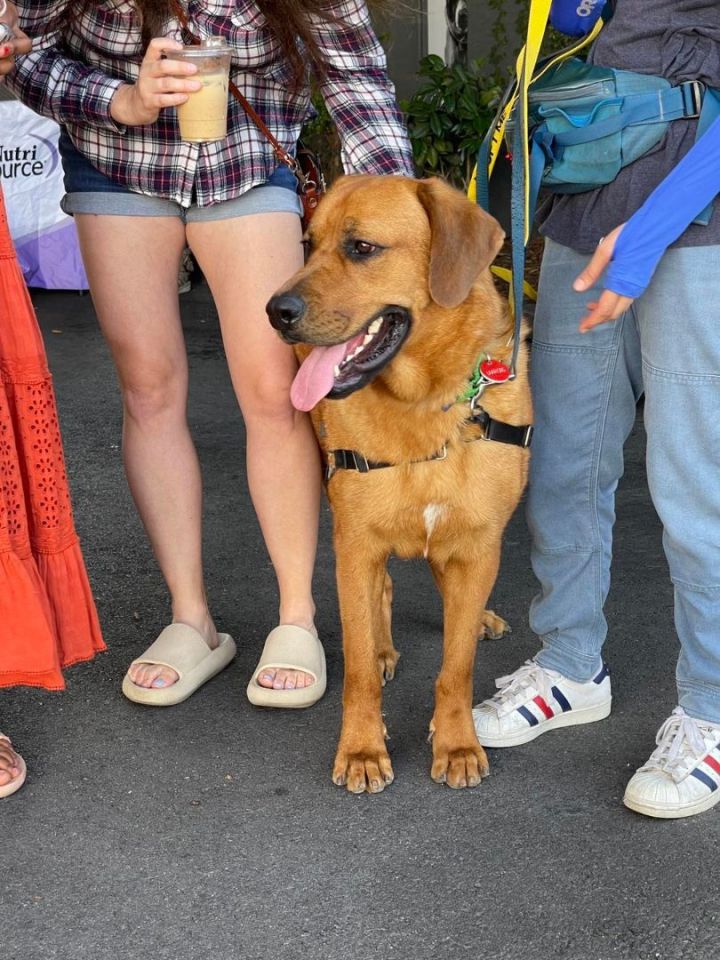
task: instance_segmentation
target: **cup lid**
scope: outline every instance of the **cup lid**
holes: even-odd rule
[[[200,47],[207,49],[220,49],[227,48],[228,45],[225,39],[221,37],[210,36],[201,39]]]
[[[231,51],[231,48],[224,38],[220,37],[207,37],[202,39],[200,43],[186,46],[182,50],[181,56],[186,57],[207,57],[208,55],[223,54]]]

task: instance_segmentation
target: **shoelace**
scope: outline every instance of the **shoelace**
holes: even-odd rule
[[[527,691],[533,687],[546,701],[551,695],[551,683],[555,681],[540,665],[530,659],[512,674],[498,678],[495,682],[499,692],[488,702],[498,711],[505,706],[514,706],[527,698]]]
[[[657,747],[641,770],[646,771],[658,770],[667,774],[676,782],[682,780],[699,761],[720,739],[720,729],[710,724],[704,724],[688,716],[681,707],[676,707],[669,718],[665,721],[658,732],[656,739]]]

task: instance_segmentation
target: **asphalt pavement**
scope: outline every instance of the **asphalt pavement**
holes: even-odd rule
[[[315,591],[328,662],[328,693],[308,711],[264,711],[251,706],[243,693],[277,608],[272,574],[248,497],[244,468],[244,432],[228,378],[215,312],[204,284],[181,298],[191,369],[190,418],[205,476],[207,583],[218,627],[237,638],[239,653],[231,667],[182,705],[160,711],[131,704],[119,692],[124,670],[168,621],[166,593],[126,487],[120,457],[120,409],[115,377],[88,298],[71,292],[33,292],[54,376],[76,518],[109,652],[68,671],[66,692],[53,694],[26,688],[0,692],[0,728],[10,733],[29,764],[28,784],[13,798],[0,802],[0,956],[9,960],[422,960],[529,960],[716,960],[720,819],[717,809],[690,820],[659,822],[632,813],[620,804],[625,783],[652,750],[656,730],[675,704],[672,596],[657,519],[647,495],[641,413],[627,447],[626,473],[619,490],[607,656],[615,687],[613,715],[601,723],[550,733],[523,747],[489,751],[492,774],[478,789],[455,792],[431,782],[427,731],[441,642],[441,604],[422,562],[393,563],[395,590],[394,636],[402,655],[396,680],[385,689],[385,710],[396,780],[381,796],[352,796],[331,784],[330,773],[340,718],[342,660],[328,509],[324,506]],[[527,531],[521,508],[507,530],[501,571],[491,603],[514,627],[510,639],[480,644],[475,679],[476,700],[493,694],[495,678],[516,668],[537,649],[526,620],[535,587],[529,564]]]

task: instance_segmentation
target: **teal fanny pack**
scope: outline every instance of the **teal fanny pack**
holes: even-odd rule
[[[530,162],[530,195],[533,201],[541,188],[560,194],[580,193],[600,187],[613,181],[621,169],[644,155],[662,140],[669,122],[677,119],[700,118],[698,137],[720,112],[720,101],[716,91],[708,91],[700,81],[689,81],[673,86],[664,78],[589,64],[577,58],[569,58],[555,65],[533,82],[528,91],[528,123]],[[513,144],[513,118],[508,121],[506,136],[508,142]]]

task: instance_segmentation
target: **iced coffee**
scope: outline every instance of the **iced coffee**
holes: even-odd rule
[[[191,76],[202,83],[202,88],[189,94],[187,101],[177,107],[181,140],[193,142],[205,142],[223,139],[227,133],[228,91],[231,48],[221,39],[210,38],[203,41],[200,45],[186,47],[181,51],[171,53],[171,58],[191,62],[197,66],[197,72]]]

